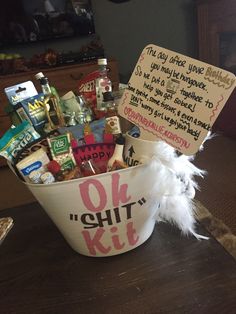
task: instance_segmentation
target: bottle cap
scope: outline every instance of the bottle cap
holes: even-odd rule
[[[123,135],[121,134],[116,138],[116,142],[115,140],[116,144],[120,145],[124,145],[125,143],[125,139]]]
[[[41,72],[40,72],[36,74],[35,77],[38,81],[39,80],[43,78],[44,77],[45,77],[43,73]]]
[[[48,84],[48,78],[44,77],[43,77],[38,80],[40,80],[40,84],[43,85]]]
[[[107,59],[105,58],[101,58],[103,59],[98,59],[98,65],[107,65]]]
[[[104,102],[109,101],[113,101],[114,99],[114,98],[112,94],[112,92],[108,91],[109,92],[104,92],[103,94],[103,98]]]

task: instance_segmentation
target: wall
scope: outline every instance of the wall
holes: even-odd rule
[[[143,48],[148,44],[152,43],[177,52],[185,54],[192,57],[196,57],[196,32],[195,28],[196,22],[196,14],[194,8],[194,1],[190,0],[132,0],[120,4],[116,4],[106,0],[94,0],[93,5],[95,16],[96,32],[101,35],[107,55],[116,57],[119,62],[119,66],[121,75],[121,80],[126,81],[129,77]]]
[[[108,0],[92,0],[95,22],[96,32],[101,38],[107,56],[114,57],[119,61],[120,76],[121,82],[127,82],[132,72],[138,58],[142,50],[147,44],[151,43],[185,54],[189,56],[196,57],[196,18],[193,0],[132,0],[119,4],[112,3]],[[17,52],[28,58],[34,54],[43,52],[50,47],[62,52],[77,51],[84,45],[89,42],[92,38],[82,38],[84,39],[61,40],[48,43],[35,44],[28,47],[18,48]]]

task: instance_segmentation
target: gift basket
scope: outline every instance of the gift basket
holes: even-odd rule
[[[5,88],[5,92],[12,108],[11,114],[15,122],[0,140],[0,155],[6,158],[11,169],[33,194],[63,235],[70,246],[78,253],[89,256],[108,256],[120,254],[131,250],[144,243],[151,235],[157,222],[160,220],[175,224],[185,234],[194,235],[197,239],[206,238],[195,233],[194,205],[193,200],[197,186],[194,176],[204,176],[204,172],[192,164],[193,157],[181,154],[177,148],[161,136],[151,140],[142,135],[142,119],[136,120],[137,115],[126,109],[129,92],[136,92],[128,103],[137,108],[140,97],[148,98],[145,92],[132,88],[131,83],[119,92],[112,91],[112,85],[107,75],[106,59],[100,59],[98,63],[98,71],[93,72],[78,82],[78,92],[70,91],[60,98],[55,87],[51,86],[46,77],[40,72],[34,77],[41,82],[42,91],[38,92],[31,81]],[[139,64],[144,60],[142,55],[134,72],[135,76],[139,75]],[[169,90],[169,98],[174,92]],[[143,87],[150,90],[151,85]],[[144,124],[147,128],[147,117]],[[145,80],[149,76],[145,73]]]

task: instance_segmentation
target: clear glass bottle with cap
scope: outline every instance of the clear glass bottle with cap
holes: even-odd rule
[[[56,88],[50,84],[50,88],[52,93],[57,99],[57,100],[60,105],[61,110],[64,112],[65,110],[63,103],[63,102],[60,97],[58,93]],[[37,73],[37,75],[36,73],[35,78],[40,81],[41,77],[42,78],[46,76],[41,72]]]
[[[59,127],[65,126],[65,123],[62,111],[59,103],[57,97],[53,94],[47,77],[41,76],[41,72],[35,75],[36,79],[38,79],[41,85],[42,91],[45,96],[44,102],[46,115],[48,120],[49,126],[49,131],[51,128],[51,130],[55,129]]]
[[[96,80],[96,95],[97,105],[97,109],[100,109],[101,106],[103,101],[103,93],[112,91],[112,83],[108,76],[107,75],[107,59],[105,58],[101,58],[103,59],[98,59],[98,64],[99,76]]]

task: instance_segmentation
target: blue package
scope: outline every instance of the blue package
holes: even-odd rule
[[[104,118],[101,119],[92,121],[89,125],[90,125],[92,132],[95,138],[95,142],[98,143],[102,143],[103,141],[104,127],[105,129],[106,119]],[[68,132],[71,132],[75,139],[79,140],[83,138],[84,136],[84,125],[79,124],[75,126],[65,127],[59,128],[58,131],[62,134],[64,134]]]
[[[18,84],[8,87],[5,88],[4,91],[11,105],[13,105],[13,106],[17,104],[23,100],[33,96],[37,95],[38,93],[32,81],[28,81]]]
[[[43,127],[47,121],[46,112],[45,114],[44,94],[42,93],[39,94],[20,101],[16,106],[16,111],[22,121],[26,120],[27,119],[36,129],[43,128]]]
[[[133,137],[137,138],[140,137],[140,130],[137,126],[133,126],[128,132],[128,134],[132,136]]]

